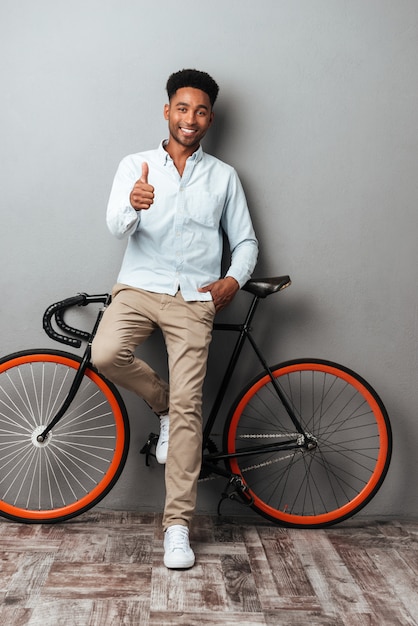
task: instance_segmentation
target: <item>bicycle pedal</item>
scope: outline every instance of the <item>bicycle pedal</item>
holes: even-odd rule
[[[141,449],[139,454],[144,454],[146,455],[145,459],[145,463],[148,468],[150,464],[149,460],[151,456],[155,458],[155,455],[151,453],[151,449],[156,446],[156,445],[158,441],[159,435],[158,435],[154,433],[150,433],[150,434],[147,441]]]

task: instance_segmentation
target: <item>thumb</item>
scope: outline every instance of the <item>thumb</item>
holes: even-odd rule
[[[140,181],[146,184],[148,184],[148,180],[149,168],[148,163],[144,162],[142,164],[142,172],[141,176]]]

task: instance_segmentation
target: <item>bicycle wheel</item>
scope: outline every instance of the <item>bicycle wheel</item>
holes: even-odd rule
[[[125,407],[119,393],[114,386],[88,366],[77,395],[64,416],[48,435],[44,443],[38,443],[37,437],[57,412],[66,397],[81,359],[65,352],[45,350],[19,352],[3,358],[0,362],[0,514],[10,519],[23,522],[58,522],[78,515],[97,504],[111,489],[120,475],[127,457],[129,442],[129,426]]]
[[[266,444],[266,448],[255,454],[229,458],[226,462],[233,473],[241,475],[253,500],[252,508],[266,518],[286,526],[299,527],[324,527],[334,524],[354,515],[371,500],[381,486],[389,466],[392,447],[390,422],[382,402],[370,385],[354,372],[340,365],[325,360],[296,360],[277,365],[272,368],[274,378],[293,410],[302,427],[314,444],[311,450],[297,445],[285,445],[286,441],[297,440],[298,434],[275,390],[269,376],[264,373],[255,378],[240,395],[230,412],[224,429],[224,449],[233,454],[242,451],[244,447]],[[277,444],[275,450],[267,448],[267,444]]]

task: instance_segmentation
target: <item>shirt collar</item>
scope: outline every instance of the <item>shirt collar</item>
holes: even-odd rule
[[[169,140],[165,139],[160,144],[158,148],[158,153],[164,166],[167,162],[172,161],[171,157],[165,149],[165,146]],[[203,150],[201,145],[199,145],[198,149],[188,158],[193,161],[198,162],[203,158]]]

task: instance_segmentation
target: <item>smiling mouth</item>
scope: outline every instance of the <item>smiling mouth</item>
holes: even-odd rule
[[[197,131],[193,129],[183,128],[185,127],[180,127],[180,130],[185,134],[191,136],[197,132]]]

